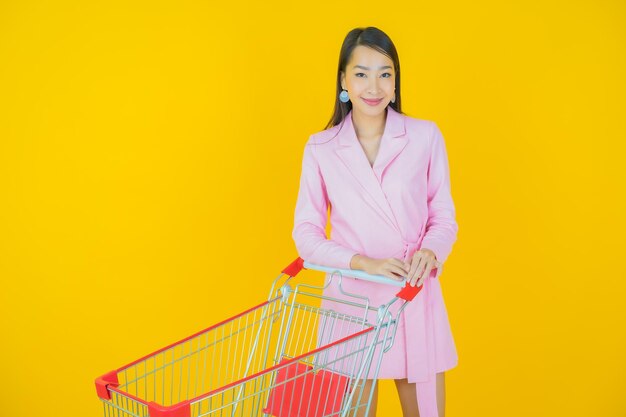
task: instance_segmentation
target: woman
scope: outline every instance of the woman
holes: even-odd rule
[[[293,236],[300,257],[312,263],[345,269],[357,269],[399,280],[406,278],[410,285],[423,286],[419,294],[406,308],[400,318],[394,346],[384,355],[378,378],[395,380],[404,416],[444,417],[445,391],[444,372],[457,365],[457,356],[438,277],[457,237],[454,203],[451,196],[447,155],[442,134],[434,122],[410,117],[401,112],[399,59],[393,43],[385,33],[374,27],[354,29],[348,33],[341,48],[337,79],[337,97],[334,114],[326,129],[311,136],[305,146],[298,198],[296,203]],[[374,305],[387,302],[394,296],[396,287],[345,278],[343,286],[347,292],[367,294]],[[329,206],[332,229],[330,239],[326,238],[325,229]],[[370,417],[376,414],[377,383],[374,390]],[[327,295],[341,297],[334,285],[326,288]],[[368,380],[367,387],[371,388],[373,381]]]

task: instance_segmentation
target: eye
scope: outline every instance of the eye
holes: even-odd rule
[[[383,78],[389,78],[393,75],[392,74],[387,72],[382,74],[383,76],[386,75],[388,76]],[[361,73],[357,73],[354,75],[360,78],[363,78],[359,76],[364,75],[365,75],[364,73],[360,72]]]

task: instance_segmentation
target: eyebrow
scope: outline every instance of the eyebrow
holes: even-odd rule
[[[364,70],[368,70],[371,68],[360,65],[356,65],[352,67],[354,68],[353,69],[357,68],[366,69]],[[388,66],[383,66],[379,67],[379,70],[386,69],[392,69],[392,67],[387,65]]]

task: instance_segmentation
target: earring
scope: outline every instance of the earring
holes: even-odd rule
[[[396,100],[395,93],[394,96],[391,101],[393,103],[395,103],[395,98]]]
[[[339,96],[340,101],[345,103],[349,101],[349,96],[347,90],[343,89]]]

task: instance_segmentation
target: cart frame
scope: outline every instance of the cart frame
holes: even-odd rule
[[[95,379],[97,394],[103,403],[105,417],[193,417],[221,415],[339,416],[355,415],[357,409],[365,409],[365,416],[369,411],[382,357],[394,344],[399,315],[422,287],[411,287],[406,281],[394,281],[384,276],[367,274],[363,271],[339,269],[312,264],[297,258],[274,279],[266,301]],[[346,292],[342,287],[342,280],[345,276],[402,287],[393,299],[381,306],[372,306],[367,297]],[[351,305],[364,311],[361,317],[345,315],[311,306],[298,300],[310,297]],[[303,268],[331,273],[324,287],[298,283],[293,289],[290,282]],[[319,294],[335,280],[345,298],[339,299]],[[368,397],[363,399],[363,387],[374,363],[374,380]],[[399,300],[404,301],[394,316],[390,311],[390,307]],[[367,315],[374,310],[378,320],[374,323],[368,322]],[[207,352],[212,352],[213,365],[207,364]],[[221,363],[237,369],[222,371]],[[321,385],[334,391],[317,392]],[[291,393],[289,407],[285,408],[287,393]],[[205,393],[206,378],[210,378],[209,388]],[[296,396],[300,401],[296,410],[294,404]],[[202,393],[197,395],[200,380]],[[204,353],[204,365],[199,364]],[[316,403],[313,395],[320,395]],[[296,335],[296,331],[309,333]],[[179,391],[176,399],[175,387]]]

